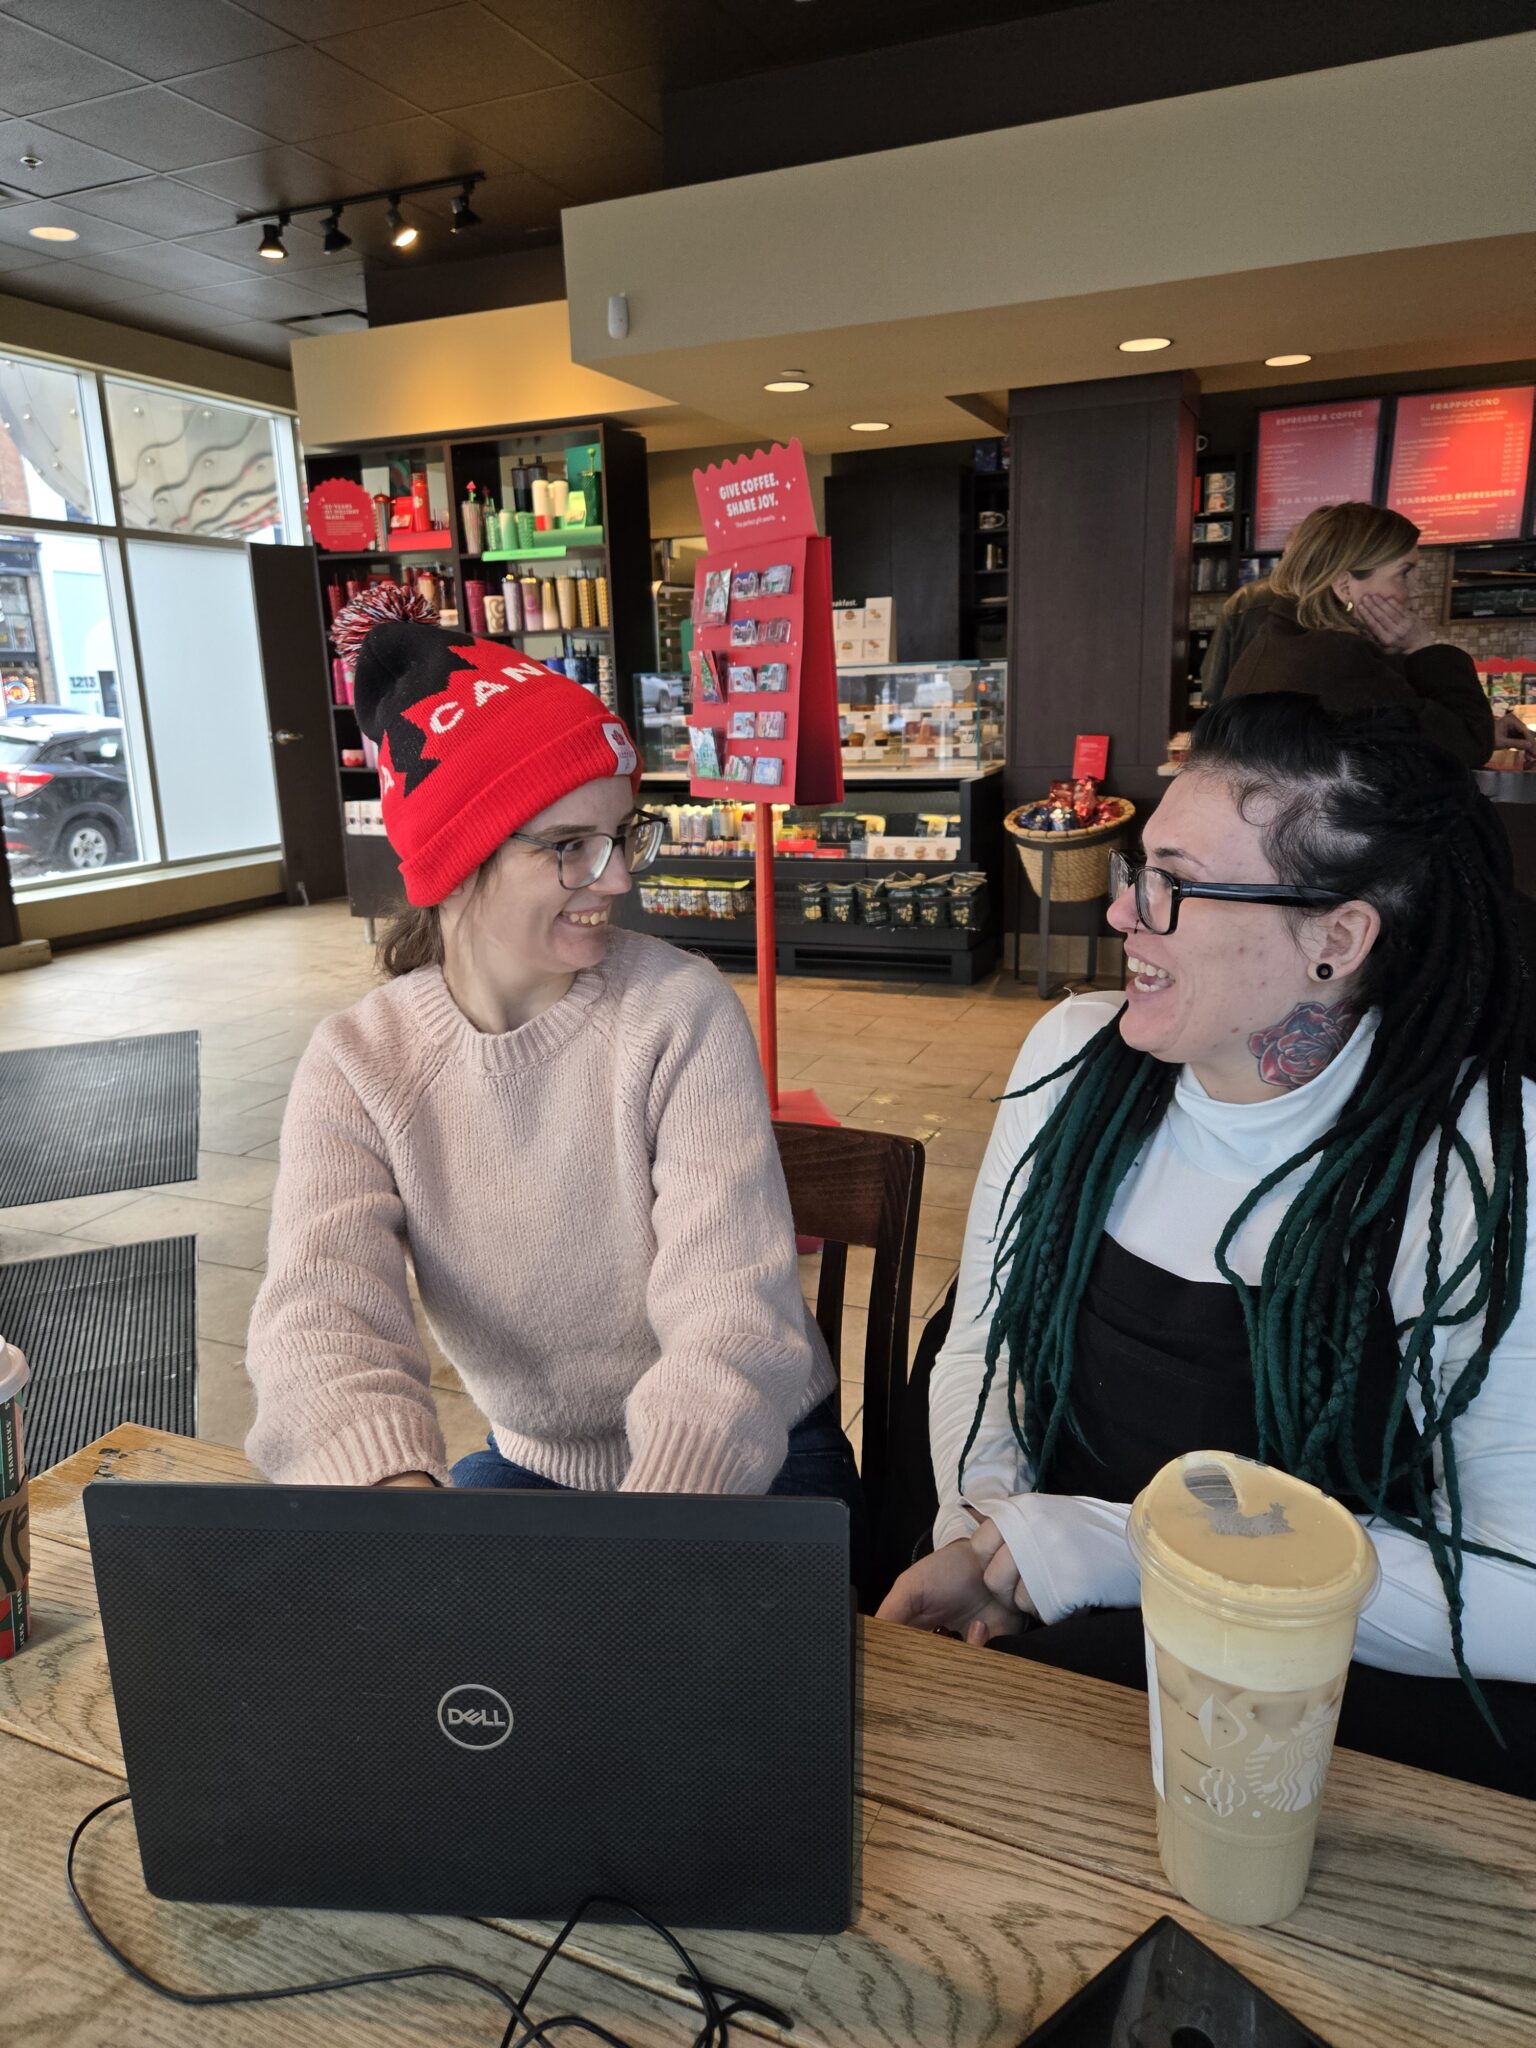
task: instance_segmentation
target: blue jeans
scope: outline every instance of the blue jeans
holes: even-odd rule
[[[852,1568],[855,1582],[862,1584],[867,1544],[867,1524],[862,1488],[852,1449],[839,1421],[839,1396],[835,1391],[790,1430],[785,1460],[767,1493],[774,1496],[837,1498],[849,1508]],[[487,1448],[467,1454],[453,1465],[450,1476],[454,1488],[537,1490],[564,1490],[559,1483],[508,1460],[497,1449],[493,1435],[487,1435]]]

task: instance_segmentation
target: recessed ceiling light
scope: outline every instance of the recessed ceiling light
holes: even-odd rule
[[[811,381],[805,377],[803,372],[798,370],[786,370],[777,378],[766,383],[763,388],[767,391],[777,393],[798,393],[812,388]]]
[[[1128,353],[1138,353],[1159,351],[1172,345],[1171,338],[1150,336],[1125,340],[1118,344],[1118,351]]]
[[[79,239],[78,231],[59,225],[41,225],[28,230],[30,236],[43,241],[56,242],[70,242]]]
[[[1267,367],[1288,367],[1306,364],[1312,360],[1311,355],[1306,353],[1292,353],[1272,356],[1264,359]]]
[[[859,421],[850,423],[850,431],[865,433],[876,433],[890,430],[890,421],[869,420],[871,421]]]

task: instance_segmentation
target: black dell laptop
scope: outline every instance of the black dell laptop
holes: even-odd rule
[[[853,1918],[854,1627],[846,1508],[825,1500],[111,1483],[91,1484],[84,1496],[102,1622],[146,1884],[156,1896],[184,1901],[482,1916],[565,1917],[593,1893],[619,1899],[670,1925],[836,1933]]]

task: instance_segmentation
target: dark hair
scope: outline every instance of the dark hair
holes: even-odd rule
[[[380,935],[374,952],[378,969],[387,978],[399,977],[427,966],[442,966],[445,957],[439,906],[412,906],[390,917]]]
[[[1360,1000],[1382,1013],[1365,1069],[1331,1129],[1260,1182],[1229,1219],[1216,1249],[1216,1265],[1241,1300],[1252,1358],[1259,1456],[1424,1539],[1447,1596],[1456,1665],[1485,1716],[1488,1709],[1464,1659],[1460,1579],[1465,1540],[1452,1425],[1480,1391],[1495,1347],[1519,1309],[1526,1249],[1527,1172],[1521,1069],[1531,1021],[1531,994],[1514,924],[1509,856],[1501,825],[1462,767],[1425,741],[1413,719],[1395,710],[1331,717],[1315,698],[1278,694],[1227,699],[1201,719],[1184,773],[1220,777],[1242,814],[1257,825],[1277,878],[1374,904],[1382,929],[1360,978]],[[1177,1069],[1125,1045],[1116,1018],[1035,1089],[1070,1074],[1065,1093],[1016,1167],[1002,1206],[1026,1166],[1029,1178],[998,1239],[984,1383],[960,1464],[963,1470],[1004,1345],[1014,1427],[1040,1484],[1063,1428],[1077,1432],[1070,1401],[1077,1315],[1114,1195],[1170,1103]],[[1434,1159],[1423,1308],[1400,1332],[1401,1365],[1378,1458],[1363,1470],[1353,1409],[1373,1296],[1386,1289],[1416,1160],[1431,1147]],[[1276,1229],[1257,1291],[1239,1279],[1227,1256],[1239,1230],[1274,1189],[1307,1163],[1313,1169]],[[1468,1264],[1448,1275],[1441,1264],[1451,1161],[1470,1182],[1479,1226]],[[1437,1329],[1481,1317],[1477,1346],[1442,1395],[1431,1367]],[[1491,1168],[1485,1173],[1457,1126],[1477,1086],[1486,1086]],[[1423,1428],[1405,1455],[1398,1435],[1411,1389],[1423,1403]],[[1439,1450],[1451,1526],[1436,1523],[1431,1458]],[[1459,1307],[1450,1306],[1475,1268],[1476,1284]]]

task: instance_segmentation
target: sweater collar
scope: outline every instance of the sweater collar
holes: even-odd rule
[[[607,984],[620,934],[611,934],[609,955],[598,966],[578,972],[562,998],[528,1022],[506,1033],[482,1033],[462,1014],[449,991],[440,967],[422,968],[408,977],[408,991],[424,1029],[458,1061],[491,1074],[508,1074],[532,1067],[556,1055],[579,1032]]]
[[[1168,1131],[1193,1166],[1216,1177],[1247,1184],[1270,1173],[1315,1140],[1335,1123],[1365,1068],[1377,1030],[1380,1014],[1372,1010],[1362,1019],[1339,1054],[1315,1079],[1292,1091],[1258,1103],[1235,1104],[1212,1099],[1188,1067],[1181,1069],[1166,1119]]]

